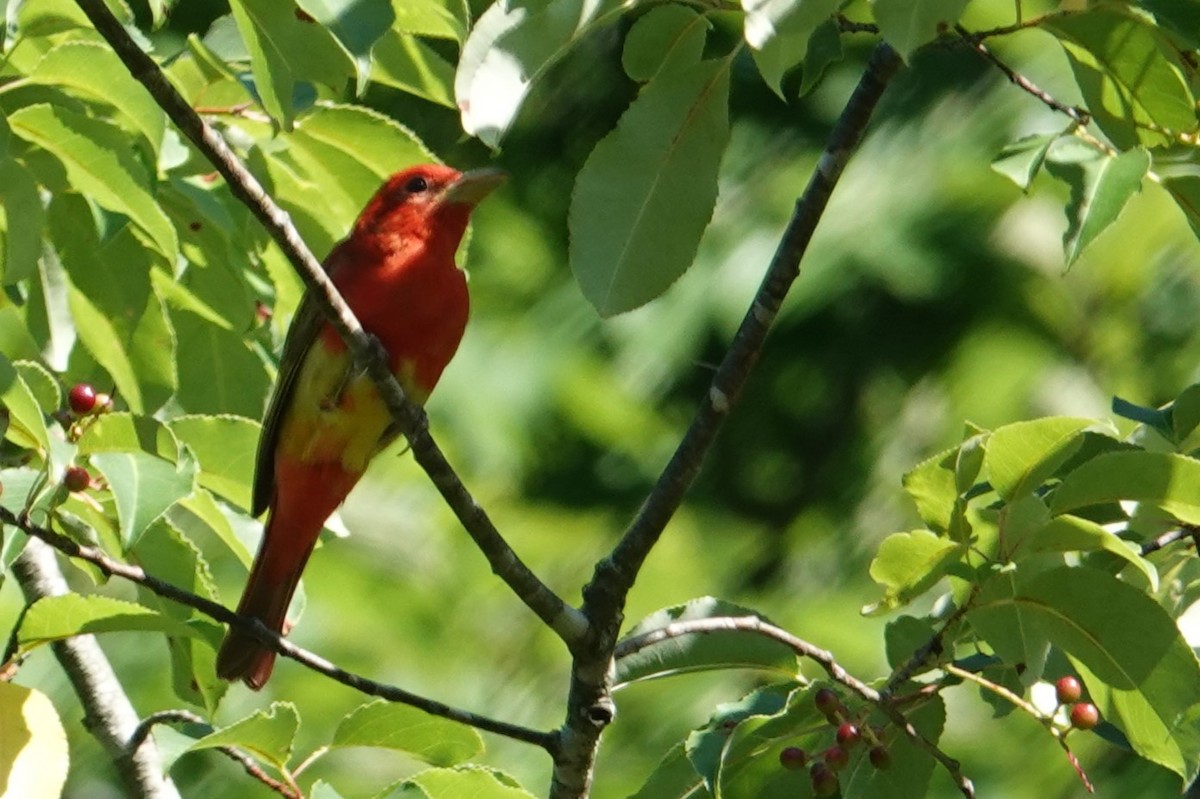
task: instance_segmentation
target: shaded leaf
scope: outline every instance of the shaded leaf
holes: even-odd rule
[[[631,79],[641,82],[647,81],[667,63],[686,65],[701,61],[709,24],[706,18],[684,5],[668,4],[653,8],[635,22],[626,37],[622,52],[622,66]]]
[[[1089,460],[1064,477],[1062,484],[1053,493],[1050,504],[1051,512],[1056,515],[1091,506],[1128,500],[1140,501],[1160,507],[1185,523],[1200,524],[1200,461],[1181,455],[1137,450],[1106,453]]]
[[[917,48],[935,39],[944,27],[953,27],[958,21],[969,0],[874,0],[872,5],[876,22],[884,39],[907,60]]]
[[[1087,152],[1080,157],[1071,156],[1067,158],[1052,157],[1047,167],[1052,174],[1068,183],[1071,189],[1071,197],[1067,207],[1068,227],[1063,240],[1068,267],[1078,258],[1082,251],[1116,220],[1132,196],[1140,190],[1142,179],[1149,170],[1150,158],[1147,151],[1137,148],[1113,157],[1094,151]]]
[[[634,309],[661,294],[690,267],[716,201],[718,168],[728,139],[729,61],[722,58],[659,73],[648,82],[612,132],[597,145],[578,175],[569,214],[571,268],[585,296],[603,317]]]

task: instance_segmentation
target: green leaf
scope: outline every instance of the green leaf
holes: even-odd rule
[[[718,786],[723,783],[722,770],[730,754],[731,733],[742,723],[753,720],[761,721],[776,716],[789,705],[789,696],[795,688],[795,683],[788,683],[780,686],[769,686],[752,692],[736,702],[719,704],[706,726],[692,732],[685,741],[685,749],[688,759],[708,790],[716,795],[721,795]],[[743,757],[747,754],[743,745],[739,754]]]
[[[339,90],[354,72],[353,61],[329,31],[306,14],[300,13],[293,0],[231,0],[230,7],[238,28],[249,51],[256,89],[266,111],[285,130],[291,130],[295,112],[293,94],[297,82],[315,81]]]
[[[883,37],[907,62],[916,49],[938,37],[941,28],[954,26],[958,21],[969,0],[873,0],[874,16]]]
[[[391,0],[297,0],[299,6],[329,31],[356,66],[358,94],[364,91],[370,68],[372,47],[392,26],[395,16]]]
[[[1070,186],[1071,195],[1067,208],[1068,226],[1063,241],[1068,266],[1074,263],[1084,249],[1115,221],[1133,195],[1140,191],[1141,182],[1149,170],[1150,162],[1149,152],[1139,148],[1125,152],[1115,158],[1091,149],[1073,147],[1069,153],[1056,148],[1048,164],[1049,171]]]
[[[0,408],[6,409],[9,415],[7,427],[3,432],[5,438],[21,447],[38,449],[44,452],[49,451],[49,436],[42,411],[36,397],[14,366],[4,356],[0,354]]]
[[[956,564],[965,556],[965,545],[938,536],[926,529],[892,534],[883,540],[870,566],[870,576],[885,589],[884,599],[865,608],[862,612],[870,614],[886,611],[906,604],[930,589]]]
[[[905,490],[913,500],[921,519],[934,531],[944,533],[949,530],[959,494],[957,487],[956,470],[959,449],[955,448],[941,452],[923,461],[903,476],[902,481]]]
[[[63,107],[38,104],[19,109],[8,116],[8,122],[14,133],[42,148],[56,157],[64,166],[71,186],[93,199],[104,208],[127,216],[148,235],[158,251],[171,263],[176,259],[179,245],[175,230],[151,194],[149,175],[133,154],[128,136],[110,123],[87,117]]]
[[[727,630],[670,638],[650,645],[617,661],[614,685],[619,688],[635,681],[697,671],[734,668],[758,668],[794,674],[797,668],[796,656],[790,647],[760,634],[742,630]],[[704,597],[658,611],[644,618],[624,636],[625,640],[659,629],[676,622],[717,617],[742,617],[759,615],[752,610],[711,597]]]
[[[968,616],[973,619],[992,610],[1009,605],[1021,612],[1028,623],[1073,657],[1084,663],[1099,679],[1116,688],[1131,689],[1142,685],[1156,669],[1160,661],[1181,638],[1175,623],[1163,608],[1143,592],[1105,572],[1082,567],[1057,567],[1018,581],[1012,599],[998,598],[980,602]],[[1199,683],[1194,693],[1200,701]]]
[[[393,29],[384,35],[376,44],[371,53],[372,60],[371,77],[374,81],[397,88],[443,106],[455,108],[453,89],[455,70],[454,66],[418,37]]]
[[[5,731],[0,737],[0,785],[5,785],[4,796],[23,799],[57,799],[61,796],[68,775],[69,755],[66,734],[56,710],[48,697],[39,691],[6,681],[0,681],[0,728]]]
[[[1157,570],[1147,559],[1141,556],[1139,547],[1120,538],[1095,522],[1075,516],[1066,514],[1056,517],[1027,537],[1024,542],[1031,553],[1048,552],[1081,552],[1104,551],[1112,554],[1132,565],[1145,575],[1153,591],[1157,591],[1159,582]]]
[[[1036,609],[1016,601],[1017,575],[1014,570],[1008,569],[983,582],[980,590],[966,617],[972,628],[1005,663],[1018,669],[1030,685],[1042,675],[1050,649],[1050,640],[1045,631],[1037,624]]]
[[[145,452],[172,461],[176,458],[179,448],[178,442],[168,427],[155,418],[120,412],[112,412],[94,419],[85,429],[78,442],[79,454],[85,456],[103,452]]]
[[[25,167],[15,160],[5,159],[0,161],[0,284],[12,285],[35,275],[42,248],[44,210],[35,181]]]
[[[1066,417],[1049,417],[1042,419],[1006,425],[993,431],[987,441],[984,463],[991,486],[1005,500],[1011,502],[1034,492],[1077,451],[1082,442],[1081,432],[1095,424],[1092,420]]]
[[[463,129],[495,149],[514,120],[533,82],[587,32],[613,21],[624,5],[623,0],[497,0],[479,17],[461,51],[455,83],[456,104],[461,111]]]
[[[839,0],[741,0],[745,12],[744,37],[751,47],[755,62],[767,85],[782,98],[781,82],[785,73],[805,60],[815,32],[827,22],[840,5]]]
[[[829,66],[843,58],[843,50],[840,30],[836,22],[830,20],[819,25],[809,38],[802,69],[802,78],[798,94],[803,97],[814,88]],[[761,72],[762,68],[761,62],[759,66]]]
[[[93,455],[90,462],[105,476],[115,500],[119,519],[121,540],[126,549],[131,548],[142,534],[176,502],[188,496],[196,489],[196,463],[185,448],[175,463],[145,452],[106,452]]]
[[[1169,407],[1169,419],[1173,441],[1178,444],[1182,444],[1200,424],[1200,384],[1193,384],[1182,391]]]
[[[30,75],[30,79],[36,82],[65,88],[92,101],[98,101],[114,108],[118,113],[117,121],[125,128],[140,134],[151,157],[156,157],[162,142],[166,124],[165,114],[140,82],[133,78],[121,60],[108,45],[97,42],[75,40],[64,42],[47,52]]]
[[[908,662],[917,650],[925,646],[936,635],[936,629],[929,619],[902,615],[888,622],[885,628],[885,649],[889,666],[896,669]]]
[[[61,410],[63,406],[63,399],[62,392],[57,379],[39,362],[28,360],[19,360],[12,363],[20,377],[37,401],[44,414],[49,415]]]
[[[719,164],[729,136],[728,103],[730,62],[721,58],[659,73],[645,86],[612,132],[595,147],[577,178],[569,214],[571,268],[585,296],[602,316],[611,316],[638,307],[661,294],[690,267],[716,201]]]
[[[392,0],[395,16],[394,29],[409,34],[434,38],[451,39],[461,42],[466,35],[471,12],[464,0]]]
[[[991,166],[993,170],[1011,180],[1024,191],[1028,192],[1034,178],[1041,170],[1051,145],[1061,137],[1062,133],[1031,134],[1005,146],[992,161]]]
[[[454,768],[432,768],[421,771],[378,795],[377,799],[462,799],[466,797],[473,799],[533,799],[533,795],[522,789],[513,778],[497,770],[482,766],[462,766]]]
[[[23,617],[17,638],[24,652],[40,645],[66,639],[76,635],[126,631],[156,631],[181,636],[190,636],[196,634],[187,624],[139,604],[99,595],[86,596],[71,593],[38,599]]]
[[[631,79],[641,82],[649,80],[668,62],[676,66],[693,64],[700,61],[706,41],[709,24],[707,19],[684,5],[670,4],[654,7],[636,21],[627,33],[622,52],[622,66]]]
[[[253,479],[260,426],[256,421],[232,415],[213,416],[182,416],[170,421],[168,425],[179,441],[190,449],[199,462],[199,484],[235,503],[243,509],[250,508],[250,489]]]
[[[179,351],[187,354],[177,362],[179,389],[176,399],[185,412],[193,414],[230,414],[253,418],[260,416],[270,383],[264,362],[247,346],[240,334],[214,324],[189,311],[172,309],[170,315],[178,340]]]
[[[73,0],[27,0],[16,7],[16,24],[14,33],[24,37],[43,37],[79,28],[91,28],[91,24],[84,13]],[[123,25],[132,25],[133,16],[128,6],[121,0],[106,0],[105,4]],[[15,4],[10,4],[10,14]]]
[[[187,702],[200,705],[213,712],[230,685],[216,676],[215,669],[216,652],[224,635],[224,628],[191,607],[160,597],[143,588],[140,592],[142,603],[187,624],[195,634],[187,637],[168,636],[167,642],[171,656],[172,684],[177,696]],[[198,547],[164,518],[156,522],[138,541],[132,556],[148,573],[209,600],[220,601],[212,574]]]
[[[290,757],[300,720],[295,705],[289,702],[273,702],[267,710],[259,710],[198,740],[188,748],[188,752],[224,746],[233,746],[253,753],[255,757],[277,768],[284,767]]]
[[[1140,144],[1151,146],[1171,143],[1174,134],[1194,132],[1197,125],[1195,100],[1188,86],[1187,73],[1175,51],[1152,25],[1136,16],[1123,13],[1118,9],[1100,7],[1082,13],[1047,17],[1040,27],[1057,37],[1068,56],[1078,84],[1096,124],[1122,151]]]
[[[1200,461],[1178,454],[1141,451],[1119,451],[1100,455],[1084,463],[1066,476],[1051,498],[1051,512],[1056,515],[1095,505],[1131,500],[1147,503],[1161,508],[1184,523],[1200,525]]]
[[[474,729],[465,725],[431,715],[415,708],[382,700],[376,700],[360,706],[345,716],[339,724],[330,745],[335,747],[364,746],[387,748],[405,752],[425,762],[438,766],[454,766],[483,752],[483,741]]]

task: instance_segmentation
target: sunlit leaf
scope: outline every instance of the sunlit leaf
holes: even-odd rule
[[[875,18],[883,38],[907,60],[917,48],[935,39],[946,26],[952,29],[970,0],[875,0],[872,4]]]
[[[38,599],[23,617],[18,634],[18,640],[22,648],[27,650],[39,645],[61,640],[80,634],[95,634],[124,631],[146,631],[167,632],[173,635],[189,636],[195,633],[190,627],[176,619],[139,604],[99,595],[86,596],[71,593]]]
[[[452,766],[474,757],[483,750],[483,741],[474,729],[465,725],[431,715],[414,707],[377,700],[360,706],[342,718],[330,744],[336,747],[363,746],[387,748],[405,752],[425,762],[438,766]]]
[[[5,731],[0,737],[0,785],[5,785],[3,796],[24,799],[59,799],[68,776],[69,756],[66,734],[55,708],[48,697],[39,691],[6,681],[0,681],[0,728]]]

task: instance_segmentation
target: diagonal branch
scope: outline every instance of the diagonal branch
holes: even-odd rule
[[[584,589],[584,612],[591,627],[589,635],[572,650],[575,656],[567,709],[551,789],[551,799],[577,799],[589,791],[600,734],[614,715],[609,672],[627,597],[644,561],[681,504],[717,434],[746,383],[784,299],[799,273],[800,263],[830,197],[887,84],[902,64],[899,55],[885,43],[877,45],[857,86],[830,135],[829,141],[788,225],[756,295],[686,433],[628,529],[610,555],[597,564],[593,578]]]
[[[289,642],[256,620],[241,616],[220,604],[187,591],[147,573],[139,567],[115,560],[99,549],[83,545],[51,529],[39,526],[0,505],[0,524],[10,525],[47,544],[70,557],[91,563],[108,576],[117,576],[142,586],[159,596],[193,608],[250,636],[277,652],[364,694],[412,706],[436,716],[453,720],[489,732],[538,746],[553,753],[557,744],[557,735],[551,732],[541,732],[460,709],[407,691],[398,687],[377,682],[340,668],[329,661]]]
[[[373,379],[394,420],[410,444],[413,454],[488,560],[492,568],[531,610],[569,645],[583,635],[587,625],[578,612],[562,600],[521,561],[465,487],[429,433],[426,413],[406,398],[396,378],[390,373],[382,346],[363,329],[295,229],[287,213],[278,206],[236,156],[223,138],[196,113],[155,64],[137,45],[101,0],[76,0],[78,4],[126,66],[132,76],[142,83],[164,112],[224,177],[232,194],[245,204],[283,251],[318,302],[321,311],[346,344],[355,361]]]

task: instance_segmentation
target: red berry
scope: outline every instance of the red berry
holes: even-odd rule
[[[849,749],[858,744],[861,739],[861,733],[858,727],[854,724],[850,722],[845,722],[838,727],[836,734],[836,738],[839,745],[846,749]]]
[[[888,768],[891,763],[891,756],[889,750],[880,744],[870,749],[868,755],[870,763],[878,770],[883,770]]]
[[[1071,675],[1067,675],[1059,679],[1056,684],[1056,693],[1059,704],[1068,704],[1076,702],[1082,697],[1082,687],[1078,679]]]
[[[821,688],[814,694],[814,702],[817,709],[828,717],[833,716],[841,709],[841,704],[837,693],[829,688]]]
[[[849,761],[849,755],[848,751],[840,746],[832,746],[823,752],[822,759],[832,771],[838,771],[845,767]]]
[[[810,771],[810,778],[814,794],[818,796],[832,796],[838,792],[838,782],[837,775],[822,762],[816,761]]]
[[[1100,722],[1099,712],[1095,705],[1086,702],[1073,705],[1070,712],[1070,720],[1073,727],[1083,730],[1089,730],[1095,727]]]
[[[93,387],[87,383],[78,383],[69,390],[68,400],[72,411],[76,414],[81,416],[91,413],[96,405],[97,395]]]
[[[79,466],[69,466],[64,473],[63,483],[70,492],[81,492],[87,490],[91,483],[91,478],[87,470]]]
[[[808,755],[802,748],[791,746],[782,749],[779,755],[780,762],[783,767],[794,770],[798,770],[804,767],[807,763],[808,759]]]

